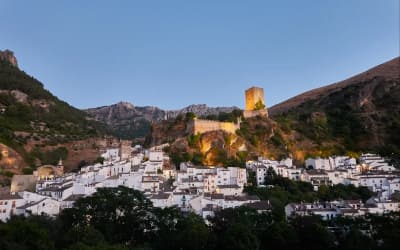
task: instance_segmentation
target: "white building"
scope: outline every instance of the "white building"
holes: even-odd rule
[[[382,171],[395,171],[396,169],[388,164],[385,159],[380,156],[376,154],[372,154],[368,153],[366,154],[362,154],[360,157],[360,163],[364,166],[368,168],[369,170]]]
[[[19,195],[17,194],[3,193],[5,194],[0,194],[0,221],[5,222],[13,215],[16,215],[17,211],[17,207],[21,206],[25,204],[25,200]]]
[[[307,170],[302,173],[301,180],[307,182],[311,183],[313,186],[315,191],[317,191],[319,186],[324,185],[329,186],[332,184],[327,173],[325,171],[321,170],[311,169],[312,170]]]
[[[164,155],[163,151],[159,150],[150,150],[149,153],[149,161],[154,162],[162,162],[164,157]]]
[[[157,194],[152,194],[149,198],[152,202],[154,207],[159,207],[161,208],[170,207],[174,205],[174,200],[173,193],[155,193]]]
[[[29,202],[23,205],[16,208],[18,216],[19,215],[23,215],[25,216],[36,215],[55,216],[59,214],[60,210],[60,202],[54,199],[49,197],[46,197],[38,201],[33,202]]]

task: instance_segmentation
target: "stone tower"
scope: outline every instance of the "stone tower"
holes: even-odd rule
[[[251,87],[245,91],[246,103],[245,110],[250,111],[252,111],[256,110],[256,103],[260,102],[263,104],[265,104],[264,97],[264,92],[263,88],[255,87]]]
[[[244,117],[247,118],[258,116],[264,116],[268,117],[268,112],[265,106],[264,93],[264,92],[263,88],[257,87],[251,87],[245,91],[245,98],[246,103],[244,113]],[[258,108],[256,107],[257,103],[261,103],[264,107],[265,108]]]

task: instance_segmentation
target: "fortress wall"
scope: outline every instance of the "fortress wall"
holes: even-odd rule
[[[222,130],[231,133],[235,133],[238,128],[239,130],[240,126],[241,125],[230,122],[223,122],[208,120],[196,119],[193,121],[192,130],[193,134],[209,132],[210,131]]]
[[[262,110],[256,110],[252,111],[250,110],[245,110],[243,114],[244,116],[244,118],[250,118],[258,116],[261,116],[268,117],[268,110],[266,109]]]

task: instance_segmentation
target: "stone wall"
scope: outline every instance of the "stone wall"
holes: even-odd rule
[[[244,118],[250,118],[258,116],[267,117],[268,117],[268,110],[266,109],[262,109],[264,110],[245,110],[243,113]]]
[[[196,119],[195,119],[189,124],[188,125],[189,133],[193,134],[197,134],[200,133],[200,134],[211,131],[222,130],[229,133],[233,133],[237,132],[235,131],[240,128],[240,124],[238,124],[231,122],[222,122],[210,120]]]

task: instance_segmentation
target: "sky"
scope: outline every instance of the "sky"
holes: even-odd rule
[[[9,49],[15,52],[20,68],[42,82],[54,95],[78,108],[87,108],[108,105],[126,100],[137,106],[157,106],[164,109],[178,109],[191,104],[206,104],[210,106],[233,106],[244,107],[244,90],[252,86],[264,87],[266,105],[271,106],[305,91],[342,80],[393,58],[399,55],[399,11],[399,0],[295,0],[257,1],[213,0],[191,1],[187,0],[139,1],[101,1],[7,0],[0,0],[0,50]]]

